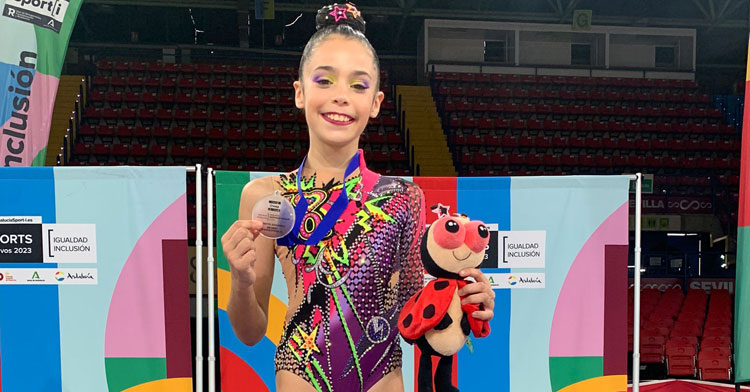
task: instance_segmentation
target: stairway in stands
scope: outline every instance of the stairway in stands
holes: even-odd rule
[[[83,97],[78,97],[79,91],[85,91],[85,88],[79,89],[83,82],[84,77],[80,75],[61,75],[52,116],[49,140],[46,153],[45,166],[51,166],[55,165],[57,157],[60,152],[66,131],[69,126],[69,121],[75,108],[75,101],[80,99],[83,103]]]
[[[406,112],[405,128],[410,130],[410,148],[414,148],[414,162],[420,166],[420,172],[413,174],[423,176],[441,176],[456,177],[457,173],[453,165],[452,156],[448,147],[446,138],[443,132],[440,119],[436,110],[429,86],[397,86],[397,96],[401,96],[402,102],[402,110]]]

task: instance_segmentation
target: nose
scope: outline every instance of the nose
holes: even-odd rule
[[[333,97],[333,102],[340,105],[348,105],[348,86],[344,83],[340,82],[337,83]]]

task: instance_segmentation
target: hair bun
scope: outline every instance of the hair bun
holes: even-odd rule
[[[355,30],[365,33],[365,22],[360,12],[354,4],[348,3],[341,5],[335,3],[330,5],[322,7],[318,12],[316,18],[316,29],[319,30],[328,26],[334,26],[344,24],[351,26]]]

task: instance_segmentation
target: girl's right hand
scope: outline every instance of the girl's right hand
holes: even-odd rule
[[[221,240],[223,251],[229,263],[233,280],[237,279],[239,283],[247,286],[251,286],[255,283],[256,275],[254,268],[256,260],[255,240],[263,226],[262,222],[255,220],[237,220],[230,227],[222,237]]]

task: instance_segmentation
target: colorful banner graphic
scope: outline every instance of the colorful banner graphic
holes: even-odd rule
[[[736,272],[735,315],[735,337],[734,341],[735,347],[735,371],[734,376],[737,383],[750,381],[750,308],[750,268],[750,156],[750,105],[745,106],[743,116],[743,125],[741,143],[741,153],[740,186],[738,220]],[[750,98],[750,52],[748,58],[748,65],[746,77],[745,102]]]
[[[0,0],[0,36],[4,42],[0,50],[0,153],[0,166],[43,166],[50,131],[51,119],[61,71],[69,40],[82,0]]]
[[[457,387],[467,391],[535,392],[584,391],[614,392],[627,390],[627,334],[628,176],[572,176],[565,177],[462,178],[408,178],[423,189],[427,206],[442,204],[488,224],[493,231],[483,270],[491,278],[496,295],[496,307],[489,338],[473,339],[473,354],[465,346],[457,355]],[[222,392],[253,391],[275,391],[274,352],[280,339],[288,302],[287,287],[279,267],[275,269],[269,307],[269,326],[265,337],[255,346],[249,347],[240,342],[234,334],[226,312],[231,282],[228,262],[219,248],[217,267]],[[216,172],[217,236],[221,236],[237,218],[241,189],[250,180],[270,173]],[[406,391],[415,390],[415,348],[402,341],[404,360],[402,368]],[[427,211],[428,224],[438,216]],[[344,347],[341,355],[351,355]]]
[[[6,282],[11,276],[16,282],[0,286],[0,392],[54,392],[151,391],[192,392],[191,348],[188,292],[186,186],[184,168],[140,168],[122,167],[100,168],[63,168],[0,168],[0,226],[23,225],[48,228],[43,236],[67,250],[96,249],[96,258],[92,264],[90,253],[65,254],[64,265],[44,260],[0,262],[0,273]],[[38,241],[34,234],[22,238],[33,248]]]

